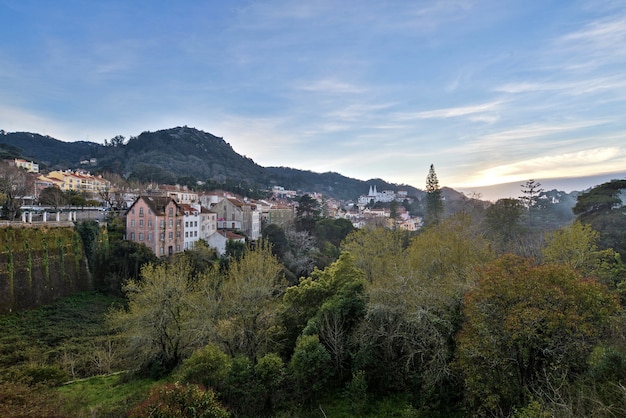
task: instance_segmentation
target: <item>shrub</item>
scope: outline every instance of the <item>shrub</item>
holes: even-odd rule
[[[129,417],[134,418],[146,417],[161,418],[179,417],[210,418],[225,418],[231,416],[228,412],[217,400],[212,390],[205,390],[202,386],[191,384],[182,384],[177,382],[173,384],[161,385],[152,390],[148,399],[132,409],[129,413]]]

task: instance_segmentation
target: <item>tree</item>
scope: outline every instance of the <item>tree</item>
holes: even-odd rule
[[[42,190],[39,195],[39,204],[47,206],[52,206],[56,211],[60,207],[66,205],[68,201],[66,194],[62,190],[57,187],[51,186],[53,187],[48,187]]]
[[[588,191],[578,196],[576,204],[573,209],[573,213],[577,215],[577,219],[586,224],[590,224],[592,228],[600,233],[598,244],[599,248],[606,249],[611,248],[620,253],[623,258],[626,257],[626,236],[623,232],[626,228],[626,202],[623,200],[626,189],[626,180],[613,180],[595,187]]]
[[[530,178],[524,185],[521,185],[522,189],[522,196],[519,197],[520,200],[526,208],[528,212],[528,220],[530,225],[533,225],[535,220],[534,212],[537,207],[539,198],[544,191],[545,190],[540,188],[541,184]]]
[[[367,312],[357,334],[358,348],[354,367],[367,373],[372,389],[380,392],[418,390],[428,404],[428,397],[436,397],[447,391],[443,389],[451,377],[450,363],[453,352],[453,339],[460,326],[459,315],[463,294],[476,280],[476,268],[491,260],[492,256],[488,242],[481,237],[479,231],[471,225],[469,215],[455,215],[424,231],[413,239],[407,249],[394,257],[386,269],[372,279],[372,283],[366,288]]]
[[[426,210],[425,223],[429,225],[432,224],[436,224],[440,221],[443,214],[443,198],[435,170],[433,164],[431,164],[428,175],[426,179]]]
[[[0,195],[4,195],[4,202],[2,206],[3,211],[2,216],[9,220],[14,220],[21,206],[18,199],[26,196],[32,193],[33,189],[33,176],[23,169],[19,167],[10,165],[7,161],[0,161]]]
[[[315,230],[315,226],[321,212],[319,201],[306,194],[298,198],[298,205],[296,211],[296,216],[295,223],[297,231],[306,231],[313,235]]]
[[[527,209],[530,209],[536,206],[540,195],[545,190],[540,188],[541,183],[537,182],[533,179],[529,179],[525,184],[521,185],[522,189],[522,194],[519,198]]]
[[[567,385],[587,368],[587,360],[595,345],[610,336],[613,320],[621,311],[617,298],[596,281],[582,278],[568,267],[561,265],[533,265],[532,260],[508,255],[482,269],[478,283],[465,296],[463,312],[464,322],[457,339],[458,365],[464,374],[468,408],[476,414],[508,416],[515,407],[525,406],[533,396],[542,396],[552,388]]]
[[[515,236],[519,234],[521,230],[520,221],[524,212],[524,208],[520,200],[516,199],[507,198],[500,199],[495,203],[487,208],[485,212],[485,222],[488,234],[496,240],[500,244],[499,246],[502,251],[509,250],[509,244]]]
[[[271,251],[270,245],[265,241],[260,241],[255,248],[246,250],[242,257],[231,262],[220,289],[220,318],[216,335],[218,343],[222,344],[231,356],[244,355],[254,361],[257,357],[267,353],[272,342],[270,330],[276,323],[276,304],[285,287],[285,282],[281,275],[282,267]]]
[[[162,263],[145,265],[141,270],[141,281],[129,280],[123,289],[128,300],[128,306],[111,312],[108,317],[109,323],[120,331],[126,342],[127,353],[132,363],[156,374],[170,371],[188,355],[205,341],[206,335],[198,326],[198,312],[206,307],[206,300],[202,296],[202,277],[194,280],[190,279],[190,266],[179,259],[172,264]]]

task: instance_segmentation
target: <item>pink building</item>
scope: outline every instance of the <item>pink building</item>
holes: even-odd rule
[[[139,196],[128,210],[126,224],[126,239],[146,245],[159,257],[184,251],[184,231],[183,222],[184,214],[179,205],[170,197]]]

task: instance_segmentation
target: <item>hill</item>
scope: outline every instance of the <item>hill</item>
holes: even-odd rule
[[[89,167],[92,172],[99,173],[108,172],[121,174],[124,178],[147,182],[192,184],[198,181],[208,182],[218,185],[227,183],[244,184],[251,188],[263,189],[273,186],[281,186],[287,189],[321,193],[327,196],[346,200],[355,199],[368,191],[370,186],[376,186],[378,190],[406,190],[409,196],[421,196],[422,191],[412,186],[389,183],[381,179],[374,179],[366,181],[349,178],[334,172],[320,173],[284,167],[262,167],[251,159],[237,153],[224,139],[196,129],[184,126],[153,132],[146,131],[128,140],[105,145],[88,142],[64,142],[48,136],[25,132],[0,134],[0,145],[5,144],[5,149],[13,156],[18,149],[22,158],[34,160],[51,168],[78,168],[83,160],[94,158],[98,161]]]

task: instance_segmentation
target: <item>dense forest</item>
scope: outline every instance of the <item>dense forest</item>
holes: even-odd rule
[[[626,244],[624,207],[622,199],[626,181],[615,180],[579,195],[574,210],[578,218],[557,227],[546,227],[555,214],[544,208],[535,184],[527,183],[522,199],[503,199],[488,207],[468,205],[451,212],[435,201],[426,208],[427,225],[416,234],[374,226],[356,231],[346,220],[324,218],[312,199],[304,197],[293,226],[265,226],[262,241],[247,245],[229,245],[227,257],[220,258],[206,245],[159,261],[145,247],[121,240],[122,223],[112,218],[106,229],[85,225],[79,228],[100,294],[78,295],[51,307],[1,318],[0,361],[2,365],[0,415],[25,416],[36,407],[39,416],[158,416],[247,417],[402,416],[612,417],[626,415],[626,351],[624,309],[626,298]],[[47,318],[55,318],[56,327],[43,329],[36,325]],[[426,198],[442,199],[436,186]],[[77,329],[58,328],[65,321]],[[85,319],[79,327],[77,312]]]

